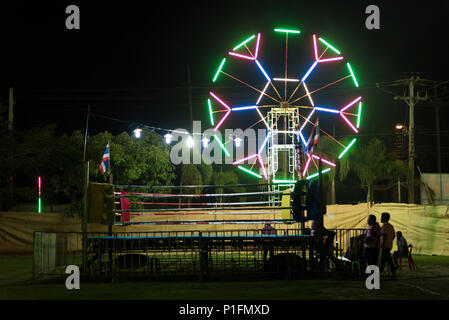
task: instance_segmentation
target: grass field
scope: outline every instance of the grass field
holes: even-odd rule
[[[344,280],[324,279],[281,281],[274,280],[256,281],[212,281],[208,282],[188,281],[150,281],[122,282],[118,284],[106,283],[81,283],[81,290],[66,290],[64,280],[56,283],[31,283],[32,263],[32,256],[0,256],[0,299],[38,300],[43,299],[86,299],[91,300],[98,299],[169,300],[173,299],[226,300],[263,299],[277,300],[300,299],[409,299],[423,299],[427,300],[442,299],[449,300],[449,257],[415,255],[414,259],[418,267],[418,271],[409,271],[407,262],[403,261],[404,270],[398,271],[398,280],[389,280],[381,278],[381,290],[367,290],[362,280]]]

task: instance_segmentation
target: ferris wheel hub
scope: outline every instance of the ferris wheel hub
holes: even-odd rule
[[[286,109],[290,107],[289,103],[286,101],[282,101],[280,105],[280,107]]]

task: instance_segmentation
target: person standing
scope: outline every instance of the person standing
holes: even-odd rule
[[[393,245],[393,241],[396,237],[394,228],[389,222],[390,218],[390,214],[384,211],[381,216],[381,221],[383,224],[381,230],[381,244],[380,242],[382,252],[381,261],[380,272],[381,274],[384,270],[386,263],[388,263],[390,267],[392,274],[392,279],[396,279],[396,268],[393,261],[391,254],[391,250]]]
[[[365,232],[365,239],[364,244],[366,259],[368,265],[378,265],[378,260],[380,244],[381,229],[379,225],[376,220],[377,220],[375,215],[369,215],[368,220],[368,227]]]
[[[264,263],[266,263],[268,254],[269,252],[270,258],[273,257],[274,253],[274,241],[271,239],[264,239],[263,244],[263,257]],[[263,229],[262,230],[262,235],[277,235],[277,231],[270,223],[266,223]]]

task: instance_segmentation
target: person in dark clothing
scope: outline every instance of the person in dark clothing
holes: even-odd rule
[[[368,227],[365,231],[364,249],[367,262],[368,265],[378,265],[378,258],[379,254],[380,244],[381,229],[379,225],[376,221],[377,220],[375,215],[370,215],[368,218]]]
[[[396,267],[393,262],[391,254],[391,250],[393,245],[393,241],[395,237],[395,231],[393,226],[389,223],[390,215],[389,213],[385,212],[381,214],[381,222],[383,223],[381,231],[381,248],[382,252],[381,261],[380,272],[383,273],[386,263],[388,263],[390,267],[392,274],[392,279],[396,279]]]
[[[326,206],[323,204],[320,206],[318,194],[319,190],[319,185],[317,181],[311,181],[307,188],[306,205],[307,203],[307,216],[310,221],[311,219],[311,235],[316,237],[318,240],[325,237],[326,238],[325,242],[323,246],[323,254],[337,264],[340,262],[334,255],[333,250],[333,246],[334,240],[336,233],[325,228],[324,225],[324,219],[323,215],[326,214],[327,210]]]
[[[272,258],[274,254],[274,244],[273,240],[269,239],[264,239],[263,246],[263,251],[264,249],[263,256],[264,262],[266,262],[268,253],[269,253]],[[262,230],[262,235],[277,235],[277,230],[268,223],[267,222]]]

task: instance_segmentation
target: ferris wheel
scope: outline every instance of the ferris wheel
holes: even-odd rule
[[[207,103],[211,126],[217,131],[232,127],[236,120],[246,122],[246,130],[260,126],[266,129],[266,135],[255,151],[233,161],[240,170],[260,179],[264,179],[276,183],[292,184],[299,179],[312,179],[319,175],[319,171],[326,173],[336,167],[337,160],[343,158],[356,141],[360,129],[362,109],[362,98],[354,67],[342,53],[337,45],[326,37],[315,33],[305,33],[297,29],[277,28],[263,34],[259,32],[244,37],[217,62],[218,67],[212,76],[212,83]],[[215,134],[215,138],[226,156],[230,156],[229,149],[233,147],[235,137],[225,137],[221,139]],[[327,139],[326,145],[320,142]]]

